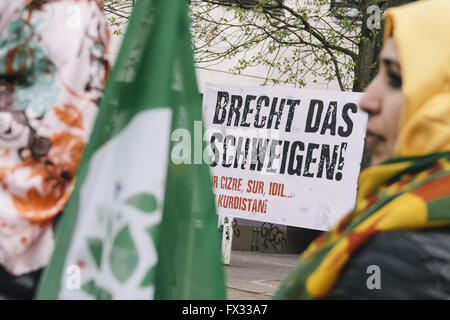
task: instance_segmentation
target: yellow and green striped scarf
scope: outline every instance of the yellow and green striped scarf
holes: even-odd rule
[[[361,172],[356,208],[337,224],[330,232],[324,233],[315,240],[302,255],[297,264],[275,294],[274,299],[320,299],[326,297],[333,287],[341,271],[351,256],[364,242],[377,233],[398,230],[410,230],[437,226],[450,225],[450,152],[424,156],[392,159]]]

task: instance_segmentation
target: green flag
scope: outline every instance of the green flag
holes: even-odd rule
[[[194,122],[202,120],[201,99],[196,86],[186,1],[172,0],[138,0],[135,6],[117,62],[111,74],[94,128],[78,172],[76,185],[57,230],[55,251],[39,285],[37,299],[225,299],[224,273],[220,255],[220,242],[208,164],[176,164],[171,161],[171,151],[177,142],[171,142],[171,131],[182,129],[194,135]]]

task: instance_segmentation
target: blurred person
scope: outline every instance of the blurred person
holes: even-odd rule
[[[450,299],[450,19],[450,0],[425,0],[387,10],[384,47],[379,57],[379,72],[367,88],[359,106],[369,114],[366,141],[366,147],[372,154],[371,166],[360,174],[358,195],[355,209],[338,223],[330,232],[321,234],[302,255],[297,265],[282,284],[275,295],[275,299]]]
[[[109,41],[109,34],[101,11],[96,0],[0,0],[0,298],[13,299],[32,298],[42,268],[49,262],[54,246],[54,220],[64,207],[74,186],[75,175],[95,118],[109,66],[105,57]]]

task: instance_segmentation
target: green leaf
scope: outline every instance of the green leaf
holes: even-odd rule
[[[155,249],[158,247],[160,226],[159,224],[156,224],[151,226],[146,229],[147,234],[148,234],[153,242]],[[144,287],[152,285],[155,283],[155,279],[156,265],[155,265],[151,267],[150,267],[140,285],[142,287]]]
[[[141,193],[131,197],[130,198],[126,200],[126,204],[128,204],[143,212],[148,213],[154,212],[157,208],[158,207],[156,198],[154,195],[145,193]]]
[[[152,226],[147,228],[146,231],[152,240],[156,249],[158,247],[159,239],[159,235],[160,225],[158,224]]]
[[[140,287],[145,287],[149,286],[154,285],[155,281],[156,265],[156,264],[150,268],[147,272],[145,276],[140,285]]]
[[[102,240],[98,238],[88,238],[87,241],[89,250],[93,258],[98,269],[102,268],[101,267],[101,260],[102,256],[103,244]]]
[[[139,256],[136,248],[129,231],[129,226],[126,226],[119,231],[114,240],[110,255],[110,262],[111,270],[113,274],[118,281],[122,283],[126,282],[135,270],[137,266],[139,260]]]
[[[99,300],[112,300],[112,294],[107,290],[97,285],[93,279],[89,280],[89,281],[82,285],[81,289],[90,295],[93,296],[94,299]]]

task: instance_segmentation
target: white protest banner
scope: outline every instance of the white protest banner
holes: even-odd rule
[[[320,230],[327,230],[354,206],[367,121],[367,115],[356,106],[362,94],[347,92],[312,90],[289,88],[257,87],[211,84],[205,84],[203,94],[203,116],[209,155],[211,159],[211,169],[215,200],[219,215],[227,216]]]

